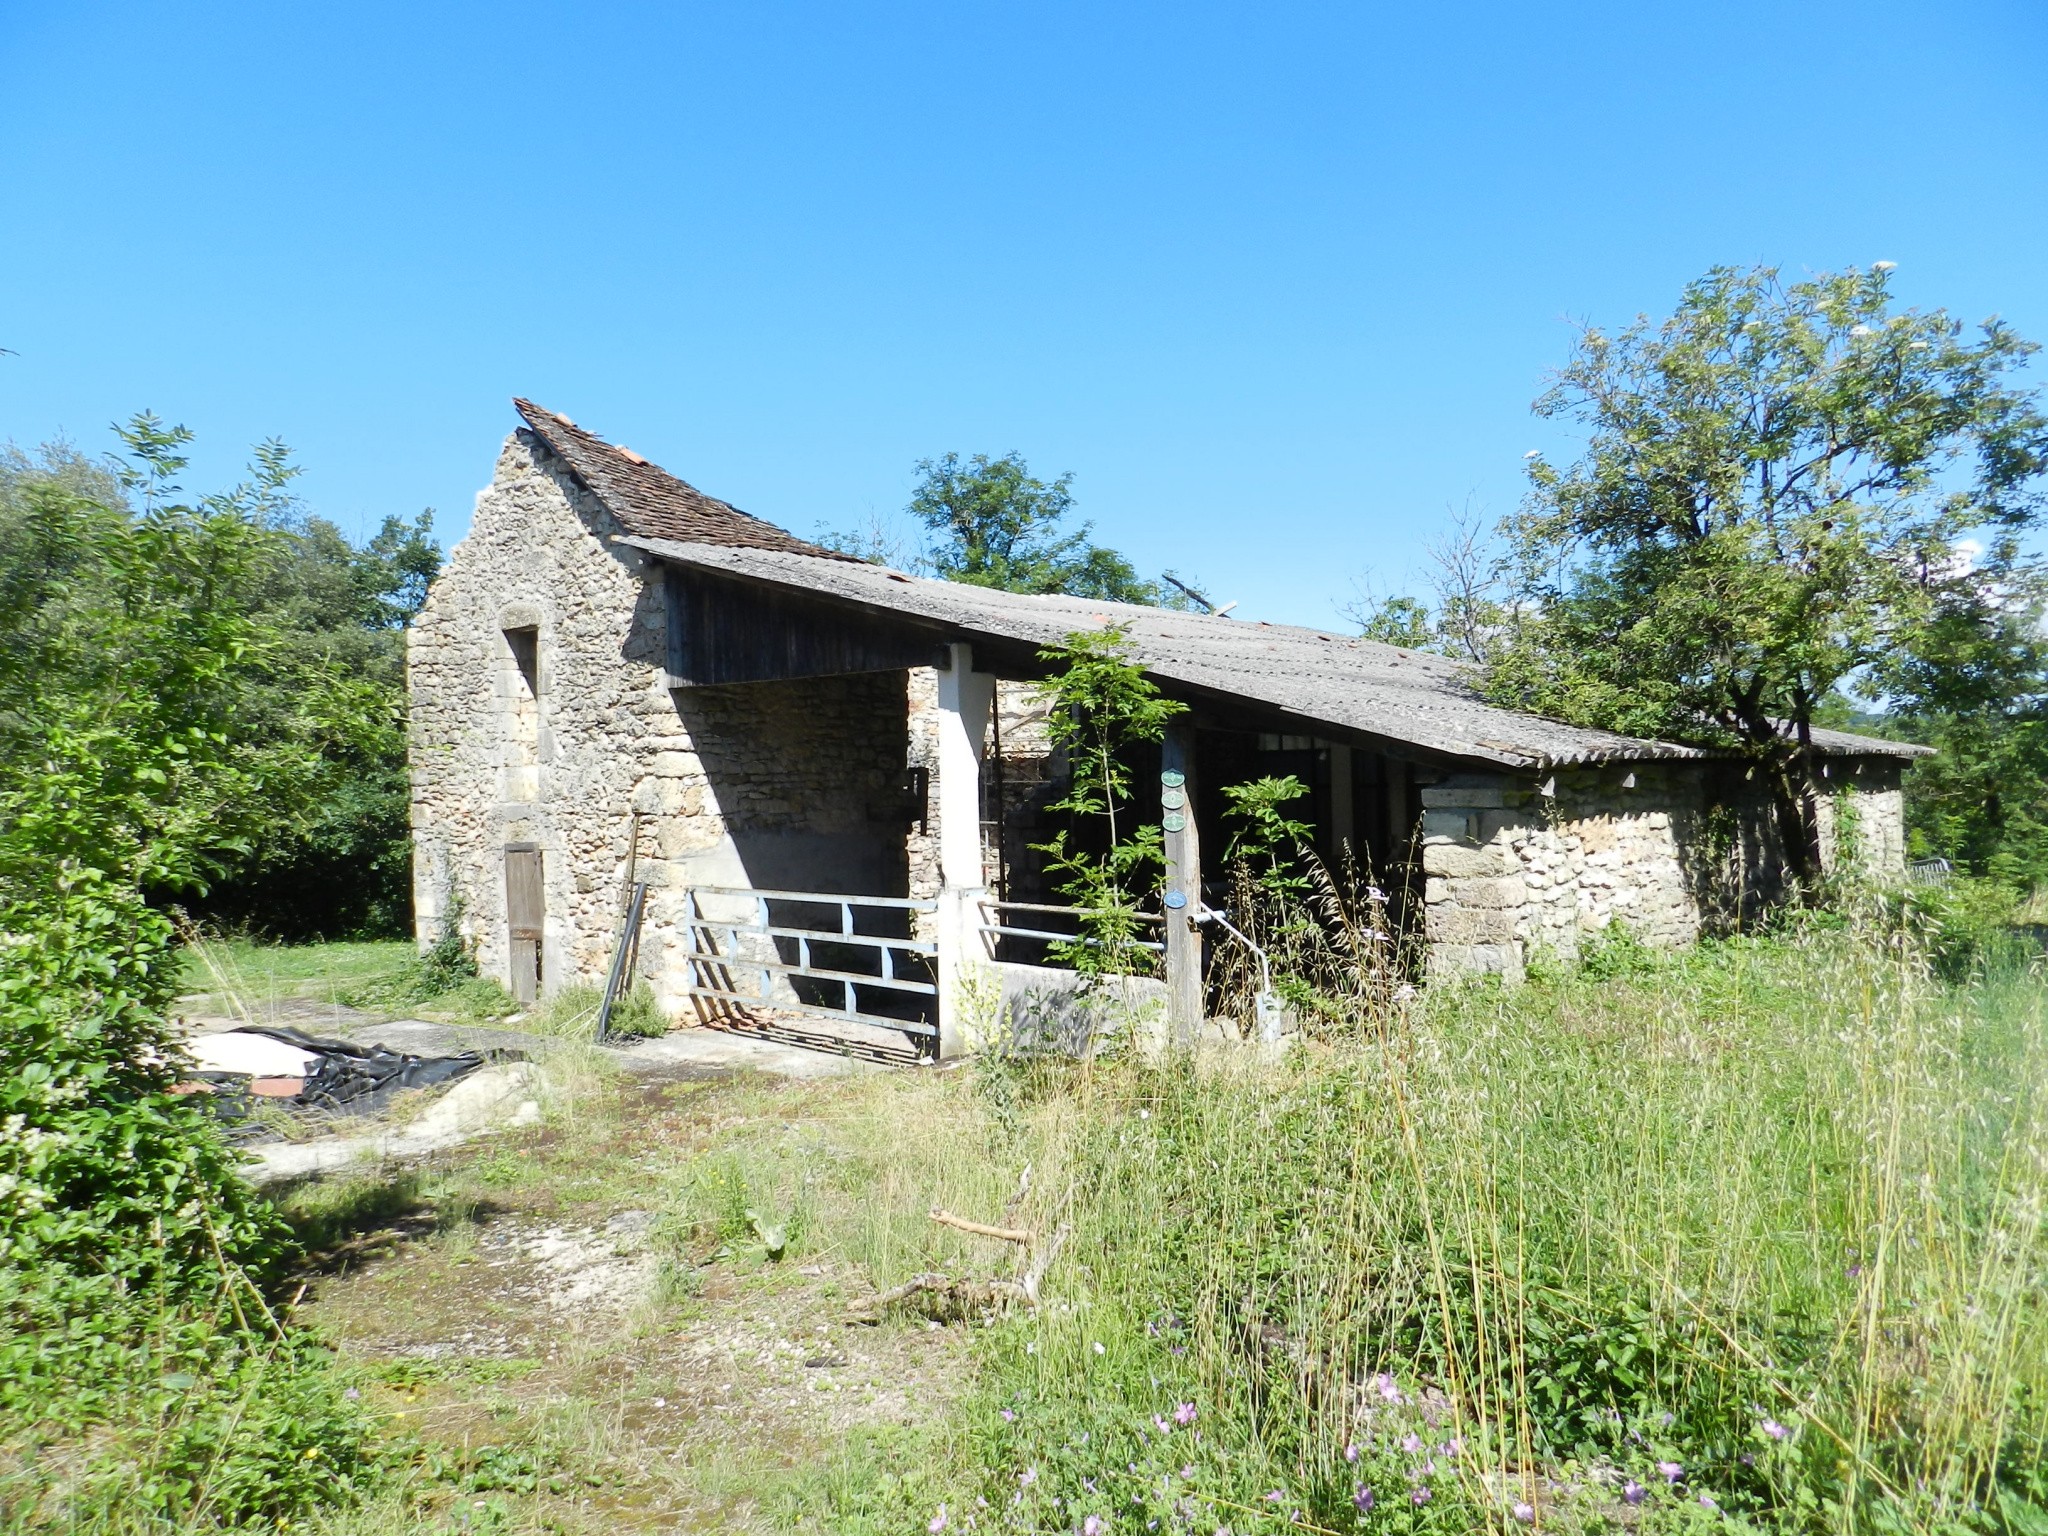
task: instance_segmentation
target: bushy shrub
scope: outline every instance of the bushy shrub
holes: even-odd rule
[[[1936,974],[1948,982],[1963,981],[1986,966],[2018,961],[2037,949],[2017,929],[2023,902],[2016,892],[1999,882],[1956,876],[1941,884],[1907,886],[1884,894],[1880,912],[1891,931],[1905,941],[1922,948]]]
[[[558,989],[522,1021],[521,1027],[534,1033],[586,1040],[594,1039],[604,996],[601,984],[579,983]],[[610,1037],[651,1037],[667,1033],[670,1022],[657,1003],[651,987],[642,979],[613,1004],[607,1026]]]
[[[1654,971],[1665,957],[1643,942],[1626,920],[1614,917],[1605,927],[1587,935],[1581,941],[1579,952],[1579,970],[1589,979],[1598,981],[1645,974]]]
[[[177,977],[171,924],[147,896],[195,895],[246,854],[259,832],[299,813],[324,774],[319,737],[352,726],[362,701],[327,671],[307,675],[291,720],[257,719],[248,706],[283,661],[275,629],[255,617],[255,597],[277,546],[269,521],[292,474],[280,445],[265,445],[248,485],[189,505],[174,501],[186,434],[143,416],[124,433],[137,463],[122,479],[142,509],[105,504],[45,476],[0,504],[0,968],[0,1516],[11,1528],[184,1530],[288,1518],[350,1491],[366,1459],[364,1433],[319,1349],[280,1316],[275,1285],[292,1253],[282,1221],[239,1175],[236,1156],[194,1100],[175,1094],[177,1046],[164,1017]]]
[[[285,1249],[285,1229],[269,1206],[238,1176],[237,1159],[197,1101],[170,1093],[175,1074],[161,1012],[173,970],[170,925],[122,887],[78,869],[49,908],[0,903],[6,962],[0,969],[0,1262],[25,1269],[54,1269],[104,1279],[133,1294],[176,1294],[189,1282],[210,1288],[225,1265],[258,1281],[271,1272]]]
[[[616,1000],[609,1017],[609,1031],[615,1037],[648,1038],[667,1034],[672,1022],[658,1005],[652,988],[644,981],[637,981],[625,995]]]
[[[72,1531],[96,1522],[169,1530],[287,1518],[352,1495],[374,1472],[366,1420],[349,1405],[325,1352],[279,1317],[275,1283],[293,1252],[284,1223],[239,1174],[237,1156],[195,1099],[169,1093],[175,1075],[161,1008],[174,971],[169,924],[128,889],[75,869],[52,901],[0,903],[7,963],[0,965],[0,1499],[14,1528]]]

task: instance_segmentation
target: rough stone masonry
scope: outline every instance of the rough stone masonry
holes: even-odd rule
[[[1425,930],[1433,972],[1521,972],[1535,952],[1575,957],[1582,937],[1621,919],[1640,941],[1662,949],[1690,944],[1707,928],[1730,926],[1759,910],[1761,886],[1776,867],[1776,846],[1767,799],[1746,785],[1715,785],[1713,778],[1724,766],[1688,763],[1615,765],[1558,772],[1545,778],[1476,772],[1455,772],[1421,788]],[[1846,854],[1875,876],[1903,871],[1905,842],[1898,762],[1860,759],[1828,766],[1840,776],[1835,794],[1821,801],[1823,856],[1834,867]]]

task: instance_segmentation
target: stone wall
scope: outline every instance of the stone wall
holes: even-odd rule
[[[506,441],[492,484],[479,496],[470,534],[452,552],[409,636],[416,920],[420,943],[433,943],[454,911],[485,976],[509,974],[503,859],[508,844],[540,848],[545,898],[543,988],[602,979],[610,963],[631,874],[651,885],[639,963],[668,1008],[679,1008],[688,970],[681,962],[680,887],[686,882],[889,895],[904,894],[906,681],[903,672],[671,692],[666,683],[666,604],[641,552],[609,542],[617,524],[526,433]],[[533,630],[537,698],[507,631]]]
[[[1621,919],[1635,936],[1656,947],[1678,947],[1695,941],[1706,928],[1754,913],[1762,890],[1776,882],[1777,846],[1765,797],[1724,781],[1725,765],[1701,762],[1620,765],[1559,772],[1546,777],[1482,772],[1448,773],[1421,787],[1424,930],[1432,973],[1493,972],[1519,976],[1532,952],[1576,956],[1582,937]],[[1869,758],[1830,764],[1830,782],[1841,788],[1822,802],[1823,847],[1830,864],[1841,857],[1839,805],[1852,808],[1856,857],[1869,875],[1893,879],[1904,871],[1904,839],[1898,764]]]
[[[1820,826],[1823,854],[1832,869],[1842,859],[1842,808],[1849,808],[1850,853],[1868,874],[1880,880],[1902,874],[1907,859],[1902,786],[1903,767],[1897,759],[1860,759],[1829,764],[1826,785],[1829,790],[1820,803]]]

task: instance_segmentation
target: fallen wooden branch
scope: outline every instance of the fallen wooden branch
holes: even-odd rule
[[[1029,1230],[999,1227],[956,1216],[941,1208],[933,1208],[929,1213],[929,1219],[961,1231],[1014,1243],[1029,1245],[1036,1241],[1035,1234]]]
[[[891,1307],[908,1307],[937,1322],[967,1321],[1020,1300],[1035,1311],[1039,1304],[1041,1283],[1071,1234],[1071,1225],[1063,1221],[1042,1244],[1034,1231],[993,1226],[952,1215],[940,1207],[928,1212],[931,1220],[966,1232],[1020,1245],[1024,1251],[1017,1256],[1022,1274],[1015,1280],[957,1278],[934,1272],[920,1273],[902,1284],[851,1305],[846,1316],[849,1323],[876,1324]],[[1020,1197],[1028,1185],[1028,1172],[1020,1187]]]
[[[848,1321],[858,1323],[876,1323],[890,1307],[909,1306],[928,1318],[940,1322],[961,1321],[998,1308],[1017,1298],[1029,1299],[1023,1286],[1011,1281],[955,1278],[935,1273],[924,1273],[849,1308]]]

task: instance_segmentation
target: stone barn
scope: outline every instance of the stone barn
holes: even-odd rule
[[[484,971],[527,1000],[571,983],[645,978],[666,1010],[709,1020],[785,1020],[909,1041],[925,1054],[965,1050],[990,998],[1060,983],[1047,938],[1075,930],[1036,860],[1064,767],[1046,739],[1040,651],[1076,631],[1117,625],[1154,683],[1190,708],[1139,772],[1140,814],[1165,826],[1169,873],[1152,925],[1166,981],[1149,983],[1182,1029],[1200,1024],[1207,953],[1230,939],[1200,917],[1220,898],[1201,851],[1220,847],[1224,786],[1287,772],[1306,782],[1319,851],[1353,853],[1405,907],[1434,972],[1518,972],[1536,950],[1572,955],[1584,935],[1619,919],[1650,944],[1677,946],[1753,907],[1778,874],[1764,801],[1739,764],[1692,746],[1605,734],[1488,706],[1454,661],[1309,629],[926,580],[832,552],[706,495],[636,454],[523,399],[491,481],[410,632],[409,656],[416,915],[423,946],[458,928]],[[1902,871],[1901,770],[1919,747],[1817,732],[1833,793],[1824,806],[1829,855]]]

